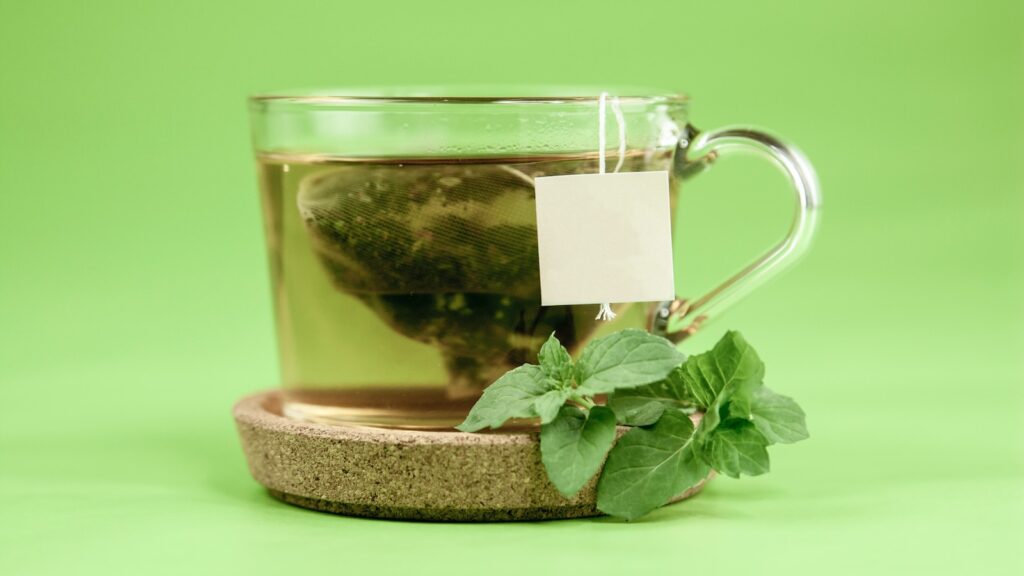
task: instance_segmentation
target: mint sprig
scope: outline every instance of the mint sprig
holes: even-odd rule
[[[487,388],[458,429],[464,432],[474,432],[486,428],[498,428],[511,418],[541,417],[543,425],[555,419],[559,407],[567,401],[588,408],[595,406],[594,395],[621,387],[648,384],[663,378],[683,361],[684,357],[669,341],[640,330],[631,329],[621,331],[593,341],[585,347],[579,362],[574,363],[568,352],[552,334],[542,347],[538,355],[541,366],[525,364],[508,372]],[[551,402],[557,397],[563,398],[552,411]]]
[[[597,484],[597,508],[603,512],[630,520],[642,516],[704,480],[712,469],[731,477],[760,475],[769,471],[768,446],[775,443],[791,443],[808,438],[803,411],[791,398],[774,393],[763,385],[764,365],[754,350],[738,332],[728,332],[710,351],[686,359],[669,341],[640,330],[625,330],[589,343],[575,362],[553,334],[538,352],[539,366],[527,364],[508,372],[487,388],[458,429],[467,432],[499,427],[514,418],[540,418],[541,458],[551,482],[567,499],[576,495],[604,466]],[[630,427],[616,442],[616,423]],[[690,416],[697,412],[703,413],[696,427]],[[598,405],[599,395],[605,395],[606,405]]]

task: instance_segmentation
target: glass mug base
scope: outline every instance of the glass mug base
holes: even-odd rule
[[[285,390],[282,406],[283,415],[300,421],[349,426],[367,426],[427,430],[450,430],[460,423],[479,396],[473,395],[454,399],[446,386],[421,387],[377,386],[349,389],[317,390]]]

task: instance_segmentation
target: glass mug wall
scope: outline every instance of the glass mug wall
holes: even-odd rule
[[[818,193],[813,172],[798,151],[763,132],[738,127],[699,134],[688,125],[686,96],[637,91],[572,89],[505,97],[491,93],[449,95],[437,91],[373,92],[330,91],[253,97],[250,103],[271,270],[283,385],[283,412],[292,418],[331,423],[444,429],[460,422],[484,387],[511,368],[535,360],[540,344],[553,332],[573,353],[595,336],[632,326],[679,338],[788,263],[805,248],[815,226]],[[701,170],[717,155],[736,147],[763,151],[788,173],[796,193],[797,214],[787,238],[706,296],[690,301],[613,305],[618,317],[609,322],[596,319],[596,305],[541,307],[533,178],[544,176],[600,172],[669,171],[673,209],[683,180]]]

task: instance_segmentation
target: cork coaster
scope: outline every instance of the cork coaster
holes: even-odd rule
[[[540,458],[538,434],[534,432],[461,433],[338,426],[297,421],[281,416],[279,393],[271,391],[245,397],[236,404],[233,412],[252,476],[276,498],[291,504],[322,511],[364,517],[434,521],[501,521],[575,518],[600,515],[595,506],[596,477],[573,499],[562,497],[548,481]],[[697,493],[707,480],[674,498],[674,502]]]

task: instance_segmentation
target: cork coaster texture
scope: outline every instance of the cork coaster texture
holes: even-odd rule
[[[352,516],[433,521],[497,521],[575,518],[600,515],[595,506],[596,477],[573,499],[564,498],[548,481],[540,457],[538,433],[532,432],[463,433],[338,426],[297,421],[281,416],[279,393],[270,391],[240,399],[233,412],[252,476],[279,500],[307,508]],[[672,500],[687,498],[700,490],[702,483]]]

